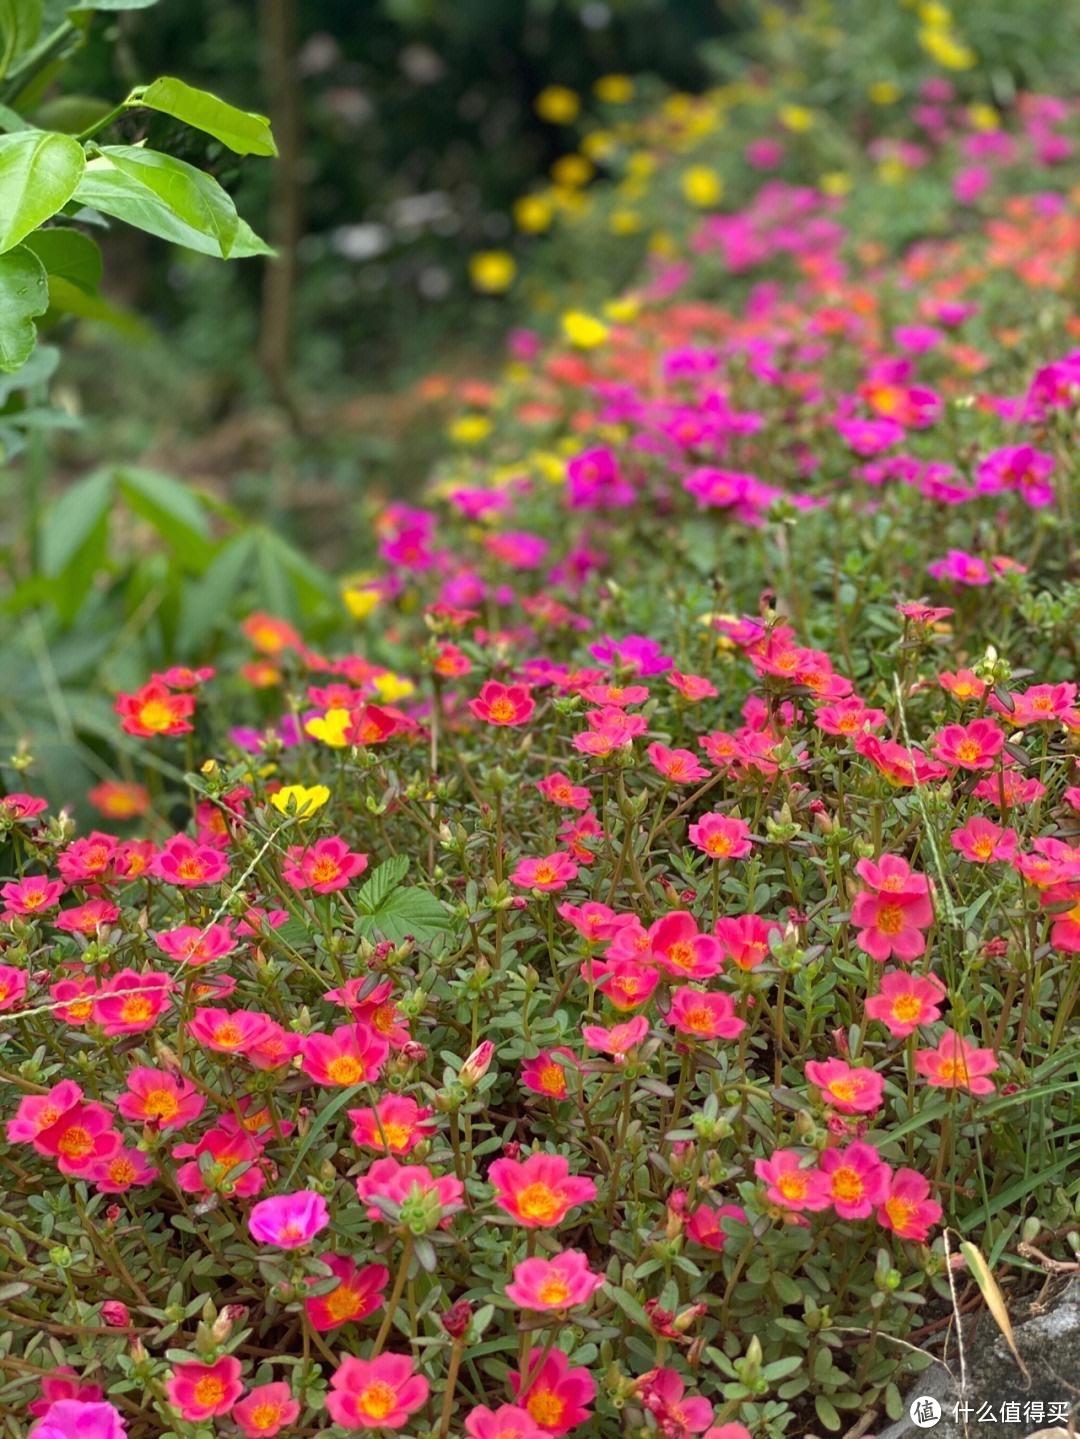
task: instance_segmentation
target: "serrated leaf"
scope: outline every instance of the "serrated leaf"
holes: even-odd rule
[[[451,930],[451,920],[444,906],[430,893],[419,888],[394,889],[374,913],[361,915],[358,922],[358,930],[366,939],[377,933],[393,943],[400,943],[410,937],[420,942],[427,942]]]
[[[27,130],[0,136],[0,252],[9,251],[66,205],[74,194],[84,170],[85,156],[81,145],[72,137],[54,132]]]
[[[375,913],[388,896],[401,882],[410,867],[407,856],[399,855],[391,857],[379,864],[362,885],[356,897],[356,907],[364,913],[369,914]]]
[[[36,339],[35,318],[45,313],[48,307],[48,286],[46,273],[38,258],[23,246],[0,256],[0,372],[17,372],[30,358]]]
[[[132,103],[169,115],[216,138],[237,154],[246,155],[276,156],[277,152],[268,119],[259,114],[238,109],[209,92],[195,88],[174,77],[160,77],[144,90],[134,95]]]

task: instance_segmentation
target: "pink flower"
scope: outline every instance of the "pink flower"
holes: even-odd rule
[[[617,958],[607,961],[591,961],[583,970],[587,969],[588,977],[595,980],[599,989],[617,1010],[624,1011],[635,1009],[648,1002],[660,980],[660,975],[657,969],[630,959]]]
[[[989,770],[994,767],[996,758],[1004,746],[1005,736],[996,723],[987,719],[976,719],[965,725],[947,725],[936,735],[933,753],[936,758],[950,767],[973,771]]]
[[[910,1168],[900,1168],[892,1175],[887,1195],[877,1210],[876,1217],[879,1224],[905,1239],[926,1243],[931,1227],[939,1223],[943,1212],[941,1206],[929,1198],[930,1185],[926,1178]]]
[[[10,965],[0,965],[0,1011],[13,1009],[22,1002],[25,997],[27,986],[27,975],[25,970]]]
[[[544,1439],[545,1431],[541,1430],[527,1410],[515,1405],[505,1404],[494,1410],[480,1404],[472,1409],[466,1417],[464,1426],[467,1439]]]
[[[318,894],[326,894],[346,888],[350,881],[367,870],[368,859],[365,854],[350,851],[346,841],[336,836],[318,840],[310,846],[289,846],[282,870],[285,880],[295,889],[301,891],[309,889]]]
[[[289,1250],[305,1246],[330,1223],[329,1212],[324,1197],[315,1191],[302,1190],[291,1193],[267,1198],[255,1204],[248,1217],[248,1229],[256,1242]]]
[[[1003,828],[980,816],[974,816],[963,826],[951,832],[951,846],[970,862],[984,864],[993,861],[1011,861],[1015,856],[1018,842],[1016,832],[1010,828]]]
[[[827,1181],[818,1169],[803,1165],[803,1156],[794,1150],[782,1149],[773,1152],[769,1159],[754,1159],[755,1176],[766,1184],[766,1196],[769,1202],[784,1209],[815,1212],[828,1208],[831,1202]]]
[[[510,877],[511,883],[521,888],[527,888],[550,892],[563,889],[577,877],[579,867],[567,853],[557,851],[549,855],[537,858],[521,858]]]
[[[330,1331],[350,1322],[358,1322],[372,1313],[382,1305],[386,1286],[389,1279],[389,1270],[382,1265],[374,1264],[359,1268],[353,1259],[335,1254],[320,1255],[320,1260],[339,1281],[337,1286],[322,1295],[305,1300],[305,1308],[312,1327],[320,1332]],[[312,1284],[321,1282],[310,1278]]]
[[[556,1347],[545,1353],[538,1349],[531,1349],[526,1353],[521,1370],[510,1375],[510,1387],[517,1403],[525,1409],[540,1429],[548,1434],[563,1435],[589,1419],[589,1408],[596,1394],[595,1380],[586,1368],[571,1366],[565,1353]]]
[[[725,958],[744,971],[753,970],[769,956],[770,935],[782,933],[782,926],[776,921],[763,919],[755,914],[720,919],[715,923],[714,932]]]
[[[831,704],[819,706],[815,714],[815,723],[823,732],[835,736],[853,735],[869,730],[876,730],[886,723],[887,716],[884,711],[866,706],[862,700],[854,695]]]
[[[158,1169],[149,1163],[146,1156],[139,1149],[120,1147],[106,1157],[97,1159],[89,1168],[87,1176],[99,1191],[105,1193],[125,1193],[132,1188],[150,1185],[158,1175]]]
[[[536,789],[546,799],[560,807],[582,811],[588,808],[591,802],[591,796],[587,787],[574,785],[568,777],[560,772],[556,772],[535,783]]]
[[[99,1160],[107,1159],[121,1147],[121,1137],[112,1127],[112,1115],[102,1104],[80,1101],[65,1110],[53,1124],[37,1133],[31,1141],[37,1153],[54,1157],[61,1173],[68,1175],[86,1175]]]
[[[622,1059],[631,1051],[639,1046],[647,1038],[649,1031],[649,1022],[645,1016],[639,1015],[630,1020],[608,1028],[587,1024],[582,1026],[582,1035],[588,1046],[602,1053],[610,1054],[618,1060]]]
[[[186,1143],[173,1146],[172,1157],[189,1161],[176,1167],[176,1180],[181,1189],[190,1194],[218,1194],[248,1198],[262,1191],[266,1182],[260,1144],[230,1115],[223,1119],[220,1125],[207,1131],[194,1143]],[[204,1155],[209,1161],[204,1168]]]
[[[845,1219],[865,1218],[887,1195],[891,1172],[874,1147],[862,1142],[855,1142],[842,1149],[827,1149],[822,1152],[819,1163],[826,1186],[826,1193],[838,1216]]]
[[[689,826],[689,838],[703,853],[715,860],[742,859],[751,852],[750,827],[744,820],[715,813],[706,813],[695,823]]]
[[[724,1249],[727,1238],[722,1227],[722,1220],[729,1218],[737,1220],[741,1223],[747,1222],[746,1212],[741,1206],[732,1204],[714,1207],[705,1203],[701,1203],[689,1213],[686,1223],[686,1233],[693,1242],[718,1253]]]
[[[924,931],[933,923],[933,909],[925,876],[912,874],[905,863],[894,856],[884,856],[880,867],[863,860],[856,866],[857,872],[873,887],[856,895],[851,914],[851,922],[859,928],[855,941],[863,951],[881,964],[892,955],[903,961],[912,961],[925,951]],[[886,870],[886,861],[893,861]]]
[[[177,1364],[165,1387],[169,1402],[186,1422],[196,1423],[229,1413],[243,1391],[241,1363],[233,1356],[223,1356],[210,1365],[197,1362]]]
[[[293,1426],[299,1416],[301,1407],[299,1402],[293,1398],[288,1383],[278,1381],[254,1387],[234,1408],[231,1417],[247,1439],[271,1439],[287,1426]]]
[[[504,685],[492,679],[483,685],[477,698],[469,701],[469,708],[476,717],[490,724],[498,726],[518,726],[527,723],[536,706],[528,687],[522,684]]]
[[[935,1050],[920,1050],[915,1052],[915,1068],[932,1087],[963,1089],[975,1095],[985,1095],[993,1092],[995,1088],[993,1081],[986,1077],[998,1068],[996,1057],[992,1049],[974,1047],[951,1029],[946,1029]]]
[[[515,1265],[512,1283],[506,1286],[506,1296],[521,1308],[539,1312],[561,1311],[584,1305],[604,1283],[604,1277],[590,1271],[586,1254],[576,1250],[565,1250],[552,1259],[528,1258]]]
[[[675,1369],[657,1368],[639,1379],[635,1387],[644,1407],[655,1416],[661,1433],[676,1433],[682,1436],[702,1433],[710,1425],[713,1415],[713,1407],[705,1398],[698,1396],[686,1396],[684,1381]]]
[[[178,835],[170,839],[151,862],[150,871],[156,878],[183,888],[192,888],[215,884],[226,878],[229,871],[228,858],[220,851],[210,846],[198,844],[186,836]]]
[[[331,1034],[317,1033],[305,1036],[302,1042],[302,1068],[306,1074],[320,1084],[328,1086],[350,1086],[377,1081],[389,1053],[389,1042],[368,1024],[358,1022],[337,1027]]]
[[[30,1430],[29,1439],[123,1439],[127,1432],[125,1423],[117,1409],[111,1403],[68,1399],[60,1399],[49,1406],[40,1422]]]
[[[53,922],[56,928],[64,932],[84,934],[90,937],[94,937],[100,927],[112,924],[119,918],[120,912],[119,907],[107,900],[100,898],[94,898],[81,905],[69,908],[61,912]]]
[[[126,1079],[127,1091],[117,1099],[117,1107],[121,1115],[132,1122],[152,1125],[158,1129],[180,1128],[198,1118],[205,1105],[205,1100],[196,1090],[194,1085],[183,1076],[145,1066],[139,1066],[129,1071]]]
[[[806,1079],[821,1091],[823,1100],[834,1109],[842,1113],[873,1113],[882,1105],[884,1081],[882,1076],[872,1069],[850,1066],[844,1059],[834,1058],[824,1062],[808,1061],[805,1067]]]
[[[567,1066],[577,1063],[572,1050],[561,1047],[547,1051],[543,1051],[534,1058],[523,1062],[521,1069],[521,1083],[530,1091],[550,1099],[561,1100],[569,1098],[569,1086],[566,1072]]]
[[[426,1404],[429,1392],[428,1380],[414,1373],[412,1359],[403,1355],[384,1353],[370,1360],[347,1356],[331,1377],[331,1391],[325,1399],[326,1409],[334,1422],[349,1430],[401,1429],[411,1416]]]
[[[570,1210],[595,1198],[596,1186],[592,1178],[572,1176],[566,1159],[559,1155],[536,1153],[520,1162],[504,1158],[494,1161],[488,1171],[488,1180],[493,1185],[496,1204],[519,1223],[528,1228],[552,1228],[561,1223]]]
[[[673,990],[666,1020],[680,1033],[699,1040],[728,1039],[737,1038],[746,1027],[746,1021],[736,1016],[734,1002],[730,995],[700,991],[688,985]]]
[[[464,1183],[452,1175],[437,1177],[425,1166],[420,1164],[402,1164],[391,1156],[373,1162],[368,1172],[356,1179],[356,1189],[361,1202],[367,1204],[367,1217],[374,1221],[387,1219],[386,1205],[399,1208],[407,1201],[422,1208],[429,1221],[428,1228],[433,1229],[447,1224],[452,1215],[463,1207]]]
[[[672,686],[690,703],[696,703],[707,698],[715,698],[718,694],[718,690],[707,678],[694,674],[685,674],[674,669],[666,677],[667,683]]]
[[[691,751],[683,749],[670,749],[657,741],[648,746],[646,752],[650,760],[659,773],[669,782],[680,785],[693,783],[707,778],[708,773]]]
[[[7,1122],[6,1135],[10,1143],[34,1143],[39,1135],[55,1124],[67,1113],[79,1105],[83,1098],[83,1091],[75,1082],[66,1080],[54,1085],[46,1094],[25,1096],[20,1100],[14,1117]]]
[[[69,1366],[60,1366],[40,1380],[41,1397],[27,1405],[28,1413],[36,1417],[44,1416],[54,1404],[61,1400],[75,1400],[85,1405],[102,1399],[104,1393],[98,1385],[84,1384],[74,1369]]]
[[[236,940],[228,923],[213,923],[204,927],[184,925],[152,935],[158,948],[168,956],[182,965],[199,967],[226,956],[236,948]]]
[[[905,1037],[911,1034],[921,1025],[930,1024],[940,1018],[941,1006],[947,997],[947,990],[936,977],[930,974],[921,976],[901,971],[891,971],[882,976],[878,994],[867,999],[865,1009],[868,1016],[883,1022],[895,1037]]]
[[[704,980],[720,972],[723,962],[721,945],[715,937],[700,933],[694,916],[687,911],[673,911],[651,925],[648,932],[651,958],[667,973],[682,979]]]
[[[351,1109],[347,1111],[348,1118],[353,1121],[352,1138],[354,1143],[382,1153],[407,1154],[419,1143],[431,1136],[437,1127],[432,1118],[434,1111],[431,1107],[420,1107],[412,1097],[388,1093],[380,1099],[374,1107]]]
[[[107,981],[93,999],[93,1018],[108,1036],[139,1033],[151,1029],[162,1012],[168,1005],[173,983],[172,977],[162,972],[150,972],[142,974],[130,969],[124,969]]]
[[[196,1009],[188,1025],[188,1033],[201,1047],[225,1054],[239,1053],[247,1054],[270,1036],[276,1027],[273,1021],[262,1011],[235,1010],[231,1011],[207,1007]]]
[[[31,918],[38,914],[42,914],[56,907],[66,887],[61,881],[48,879],[46,875],[34,875],[4,884],[0,889],[0,896],[5,902],[6,907],[0,914],[0,919],[5,921],[15,917]]]

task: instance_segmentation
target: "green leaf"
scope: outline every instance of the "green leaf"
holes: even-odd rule
[[[0,136],[0,252],[8,251],[62,208],[73,197],[85,164],[84,150],[73,137],[51,132],[27,130]]]
[[[35,317],[44,314],[48,306],[48,287],[45,269],[35,255],[22,247],[0,256],[0,372],[17,371],[24,365],[33,350],[36,338]]]
[[[132,510],[150,523],[189,568],[201,571],[209,562],[214,552],[206,514],[196,495],[179,481],[154,471],[132,467],[118,470],[116,476],[121,493]]]
[[[385,939],[397,944],[411,937],[422,943],[429,942],[450,931],[451,920],[444,906],[429,892],[416,888],[398,888],[393,890],[374,913],[360,916],[357,928],[364,937],[370,938],[373,933],[381,933]]]
[[[635,1323],[648,1332],[651,1328],[651,1322],[641,1303],[622,1288],[614,1286],[609,1286],[607,1291],[618,1307]]]
[[[240,110],[208,92],[192,87],[176,77],[160,77],[144,90],[134,92],[129,102],[169,115],[216,138],[237,154],[246,155],[276,156],[277,152],[268,119],[256,113]]]
[[[379,864],[366,880],[356,896],[356,907],[363,913],[374,914],[403,879],[409,868],[409,859],[405,856],[399,855],[391,857]]]
[[[74,197],[79,203],[171,242],[201,253],[223,258],[221,246],[215,235],[195,226],[177,212],[137,175],[130,174],[114,165],[105,152],[89,162]],[[226,252],[230,258],[272,254],[271,250],[244,221],[237,218],[232,241]],[[195,169],[193,172],[228,199],[215,183]]]
[[[22,366],[7,375],[0,375],[0,409],[4,406],[14,394],[42,385],[46,384],[55,372],[60,361],[60,351],[56,346],[39,345]]]
[[[834,1432],[840,1429],[842,1422],[834,1405],[823,1395],[816,1395],[815,1400],[815,1407],[819,1421],[827,1429]]]
[[[202,576],[184,588],[176,645],[182,654],[192,654],[203,644],[207,636],[228,623],[232,604],[248,577],[255,553],[255,537],[248,531],[232,539],[220,549]]]
[[[31,48],[37,40],[41,29],[44,5],[43,0],[0,0],[0,77],[6,75],[12,63]]]
[[[151,329],[136,315],[107,301],[99,295],[87,292],[62,276],[48,275],[50,311],[108,325],[133,341],[146,341],[152,333]]]
[[[70,228],[52,227],[37,232],[26,239],[25,246],[36,254],[51,277],[61,277],[87,294],[95,294],[102,278],[103,266],[100,249],[90,237]]]
[[[107,12],[125,11],[148,8],[158,2],[158,0],[81,0],[70,7],[74,10],[89,10]]]
[[[285,1182],[285,1189],[289,1187],[296,1175],[302,1162],[318,1138],[328,1126],[349,1103],[360,1100],[365,1092],[365,1085],[357,1085],[344,1088],[329,1101],[319,1112],[298,1145],[293,1163]]]
[[[50,510],[42,530],[41,551],[41,568],[47,576],[56,577],[62,572],[102,518],[106,517],[114,500],[114,484],[112,472],[101,470],[92,473],[70,487],[63,493]]]
[[[141,184],[184,224],[215,241],[223,258],[227,258],[237,234],[238,216],[232,199],[212,177],[185,162],[163,153],[138,146],[101,147],[100,152],[122,173]]]

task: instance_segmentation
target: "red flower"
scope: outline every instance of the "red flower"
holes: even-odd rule
[[[496,726],[518,726],[526,723],[535,710],[535,704],[526,685],[518,684],[507,686],[492,680],[483,685],[477,698],[469,701],[469,708],[478,718]]]

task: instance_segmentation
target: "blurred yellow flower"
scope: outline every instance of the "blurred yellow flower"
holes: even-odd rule
[[[571,153],[560,157],[553,163],[550,173],[557,185],[573,188],[584,186],[592,179],[595,173],[595,168],[589,159],[579,153]]]
[[[923,24],[932,28],[948,28],[952,22],[952,14],[949,8],[936,0],[928,0],[918,6],[918,15]]]
[[[575,91],[567,87],[559,85],[552,85],[543,89],[537,96],[534,103],[535,112],[545,121],[555,124],[570,124],[577,118],[581,108],[581,99]]]
[[[608,223],[610,232],[616,235],[631,235],[639,232],[642,227],[642,220],[640,214],[632,209],[621,207],[611,211]]]
[[[658,230],[652,233],[649,238],[649,250],[653,255],[663,258],[668,258],[674,255],[676,248],[674,239],[668,231]]]
[[[605,318],[614,323],[624,324],[632,322],[640,313],[640,302],[635,296],[625,296],[606,303],[603,311]]]
[[[583,137],[579,148],[583,154],[593,161],[601,161],[611,155],[616,145],[616,138],[610,130],[602,129],[595,129]]]
[[[657,163],[655,155],[647,150],[637,150],[630,155],[627,162],[627,173],[639,179],[646,178],[654,173]]]
[[[902,93],[901,88],[896,82],[889,80],[873,82],[868,88],[867,94],[872,103],[883,106],[892,105],[900,99]]]
[[[681,185],[684,196],[690,204],[700,208],[711,208],[718,204],[722,197],[724,188],[722,177],[709,166],[693,166],[682,173]]]
[[[415,683],[406,677],[397,675],[389,670],[373,677],[372,683],[380,699],[386,703],[393,703],[398,700],[411,696],[415,691]]]
[[[456,442],[469,445],[481,443],[492,431],[492,422],[486,415],[471,414],[458,417],[448,427],[449,437]]]
[[[576,310],[564,313],[561,320],[564,337],[576,348],[586,350],[597,348],[607,340],[609,333],[608,327],[599,319],[585,312]]]
[[[634,97],[634,82],[629,76],[621,74],[610,74],[598,78],[593,87],[596,98],[606,104],[626,104]]]
[[[1001,120],[998,112],[993,106],[986,103],[976,102],[968,107],[967,114],[972,126],[976,129],[982,131],[993,131],[1000,128]]]
[[[363,577],[357,577],[344,583],[341,590],[341,597],[348,611],[354,619],[363,620],[380,604],[381,592],[377,582]]]
[[[322,716],[309,719],[305,724],[305,731],[314,738],[331,747],[338,748],[344,747],[347,743],[345,736],[351,725],[350,711],[343,708],[332,708]]]
[[[820,188],[825,194],[836,197],[847,195],[853,187],[853,180],[850,174],[842,171],[832,171],[822,175],[819,181]]]
[[[782,125],[790,131],[802,133],[808,131],[814,126],[815,116],[812,110],[804,106],[792,104],[785,104],[778,110],[778,117]]]
[[[952,70],[965,70],[974,67],[977,58],[974,52],[953,33],[947,30],[927,27],[919,31],[919,41],[925,51],[944,68]]]
[[[499,250],[474,252],[469,261],[469,274],[473,287],[479,292],[489,294],[499,294],[505,292],[513,282],[516,274],[516,263],[509,253]]]
[[[895,157],[884,160],[877,165],[876,172],[878,177],[884,184],[895,185],[903,183],[908,177],[911,169],[901,160]]]
[[[534,193],[519,197],[513,204],[513,217],[517,228],[526,233],[540,233],[548,229],[553,219],[553,207],[550,198],[542,194]]]
[[[288,785],[277,791],[271,798],[272,805],[282,814],[293,815],[299,819],[310,817],[330,799],[330,791],[327,786],[319,785],[308,787],[300,785]]]

